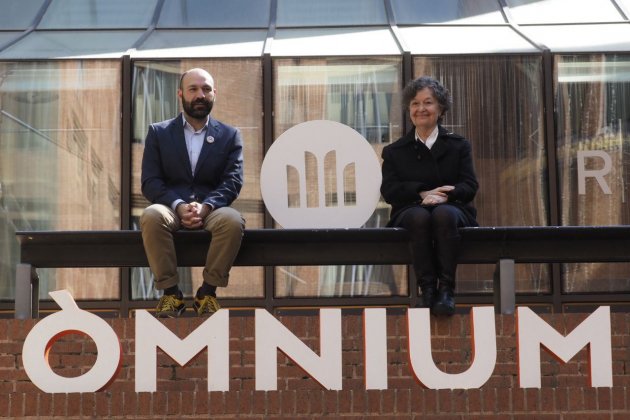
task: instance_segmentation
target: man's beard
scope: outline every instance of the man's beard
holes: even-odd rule
[[[214,101],[203,99],[199,99],[192,102],[188,102],[182,99],[182,105],[184,110],[186,114],[193,118],[198,119],[205,119],[210,113],[212,109]],[[203,107],[198,107],[199,104],[204,105]]]

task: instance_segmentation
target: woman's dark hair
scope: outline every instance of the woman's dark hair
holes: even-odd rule
[[[440,116],[438,119],[438,123],[442,123],[442,118],[451,107],[452,103],[452,98],[449,90],[442,85],[438,80],[428,76],[423,76],[409,82],[404,89],[402,93],[402,100],[404,109],[408,110],[411,102],[415,97],[419,91],[425,88],[429,88],[433,93],[442,111]]]

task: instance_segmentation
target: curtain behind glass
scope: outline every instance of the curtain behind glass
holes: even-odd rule
[[[586,226],[597,225],[624,225],[630,223],[630,207],[628,203],[628,186],[630,182],[630,55],[602,55],[560,56],[556,59],[557,85],[556,90],[557,145],[558,169],[560,185],[562,224]],[[565,292],[626,291],[630,289],[630,263],[581,263],[563,265],[563,287]],[[581,170],[596,171],[604,170],[598,178],[594,176],[580,176]],[[584,163],[580,170],[579,153],[583,154]],[[605,172],[606,160],[610,165],[610,170]],[[579,189],[583,182],[583,191]]]
[[[544,134],[542,88],[542,61],[540,56],[504,56],[481,57],[460,57],[418,58],[414,60],[414,76],[429,75],[439,80],[451,91],[453,98],[453,107],[446,117],[443,125],[448,129],[464,136],[471,141],[477,176],[481,186],[474,202],[478,210],[478,220],[481,226],[542,226],[548,224],[548,208],[547,171]],[[481,265],[459,265],[458,270],[458,292],[492,292],[494,266]],[[547,265],[517,264],[516,269],[516,287],[519,292],[548,292],[550,288],[550,274]]]
[[[382,147],[401,136],[401,110],[399,102],[400,78],[401,68],[399,59],[278,59],[274,61],[275,86],[274,95],[274,138],[278,138],[283,132],[302,122],[324,119],[339,122],[351,127],[367,139],[380,159]],[[379,295],[403,295],[407,293],[406,268],[401,266],[368,266],[280,267],[276,269],[276,296],[356,296]],[[389,217],[389,206],[381,201],[365,227],[385,226]],[[308,181],[318,178],[307,174],[307,194],[317,194],[317,185]],[[325,179],[334,184],[335,180],[334,165],[324,169]],[[297,186],[289,186],[289,191],[297,191]],[[297,183],[297,179],[289,177],[291,182]]]
[[[0,198],[0,239],[2,246],[0,253],[0,298],[10,299],[14,297],[13,285],[18,251],[14,233],[15,229],[52,230],[110,230],[119,228],[120,190],[120,68],[119,62],[105,61],[39,62],[0,63],[0,183],[2,187]],[[49,290],[68,289],[76,299],[114,299],[119,297],[119,280],[118,269],[58,269],[39,270],[40,282],[40,298],[47,299]]]
[[[252,59],[227,60],[135,61],[132,86],[133,108],[132,183],[132,227],[139,230],[138,222],[144,208],[150,204],[142,195],[140,187],[141,163],[145,138],[149,124],[177,117],[182,108],[177,94],[181,73],[195,67],[205,68],[213,76],[217,90],[216,102],[212,112],[212,117],[238,128],[241,132],[244,142],[244,185],[239,197],[232,205],[244,215],[247,228],[259,228],[263,226],[263,208],[259,185],[259,178],[263,147],[262,134],[262,74],[260,60]],[[229,286],[221,291],[221,297],[264,297],[263,267],[235,267],[231,269]],[[148,266],[132,269],[132,299],[156,299],[161,293],[155,289],[152,274]],[[202,282],[202,268],[178,268],[180,279],[180,287],[187,296],[191,295]]]

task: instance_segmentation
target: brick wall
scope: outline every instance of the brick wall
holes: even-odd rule
[[[114,382],[103,391],[93,393],[49,394],[42,392],[30,381],[23,368],[21,354],[24,339],[36,321],[0,320],[0,416],[19,418],[33,416],[136,418],[172,416],[178,418],[285,418],[354,417],[459,419],[464,417],[479,419],[575,419],[630,419],[630,314],[612,314],[613,388],[593,388],[588,385],[588,349],[583,349],[567,364],[560,363],[545,351],[541,352],[542,389],[520,389],[518,383],[515,320],[513,316],[496,316],[497,362],[492,378],[478,390],[427,390],[417,383],[409,367],[406,317],[401,309],[390,309],[387,317],[388,337],[389,390],[366,392],[363,377],[363,318],[357,310],[344,310],[342,318],[343,346],[343,391],[326,391],[283,354],[278,355],[278,392],[255,391],[254,319],[253,311],[230,311],[230,392],[207,392],[205,350],[183,368],[159,350],[157,393],[138,393],[134,392],[134,319],[107,320],[121,340],[123,356],[122,367]],[[465,372],[471,360],[469,316],[455,316],[448,319],[431,319],[433,357],[439,369],[450,373]],[[69,334],[52,346],[49,362],[58,375],[74,377],[88,371],[96,359],[96,347],[90,338],[80,334]],[[277,318],[316,352],[319,347],[319,321],[315,313],[283,311]],[[561,333],[567,334],[589,314],[541,315]],[[163,321],[169,328],[183,338],[201,323],[196,318]]]

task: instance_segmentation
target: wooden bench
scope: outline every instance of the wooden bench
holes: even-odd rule
[[[515,305],[514,263],[630,262],[630,226],[546,227],[485,227],[461,229],[462,245],[459,263],[484,263],[496,264],[494,298],[496,312],[513,313]],[[251,229],[245,231],[242,246],[235,262],[235,266],[288,266],[311,265],[410,264],[409,239],[406,230],[390,228],[364,228],[358,229]],[[15,318],[39,317],[39,309],[37,268],[82,267],[148,267],[139,231],[21,231],[16,233],[21,248],[21,261],[17,268],[16,285]],[[203,266],[210,237],[205,231],[179,231],[175,235],[179,266]],[[418,306],[418,286],[414,276],[409,276],[409,297],[368,298],[353,298],[353,304],[357,306],[388,303]],[[339,298],[319,297],[311,301],[316,306],[339,305]],[[273,285],[265,285],[265,292],[273,293]]]

